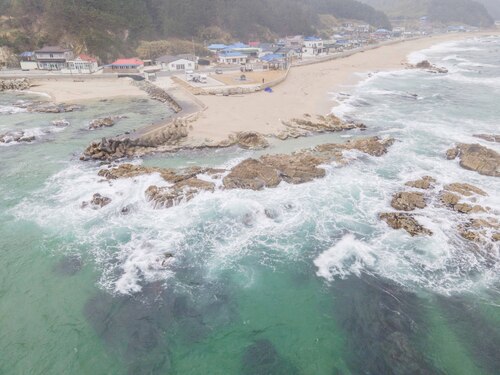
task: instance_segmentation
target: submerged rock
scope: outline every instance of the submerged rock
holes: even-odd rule
[[[464,238],[470,241],[483,243],[487,240],[497,242],[495,241],[500,241],[500,223],[498,218],[492,217],[488,217],[484,218],[475,218],[471,219],[466,223],[459,226],[459,234]]]
[[[449,296],[441,294],[436,294],[436,296],[440,310],[450,328],[467,350],[479,371],[489,374],[497,374],[500,367],[500,357],[498,354],[498,348],[500,344],[500,327],[495,316],[485,311],[484,306],[490,304],[486,301],[474,294],[462,293]],[[498,293],[498,288],[491,288],[493,292]],[[470,296],[476,297],[476,300],[471,300]]]
[[[289,361],[281,357],[272,343],[267,339],[259,339],[249,346],[246,349],[243,355],[242,366],[242,373],[249,375],[292,375],[299,374],[298,369]]]
[[[412,236],[425,235],[430,235],[434,234],[430,230],[421,225],[411,214],[403,213],[382,213],[378,216],[387,223],[391,228],[396,229],[403,229],[407,232]]]
[[[426,204],[424,196],[422,193],[414,192],[400,192],[395,194],[391,202],[391,206],[397,210],[408,211],[412,211],[419,207],[421,209],[426,207]]]
[[[55,120],[51,122],[52,125],[58,127],[66,127],[70,125],[70,122],[68,120],[64,119],[59,119],[61,120]]]
[[[451,160],[459,157],[460,161],[460,165],[462,168],[478,172],[479,174],[496,177],[500,177],[500,154],[495,151],[478,144],[459,144],[455,147],[447,151],[447,158]]]
[[[84,208],[88,206],[90,204],[92,208],[96,209],[97,208],[101,208],[107,205],[112,202],[111,198],[103,196],[99,193],[95,193],[92,198],[88,203],[87,201],[83,202],[82,203],[81,207]]]
[[[493,142],[500,143],[500,135],[496,134],[474,134],[473,136],[477,138],[479,138],[485,140],[489,142]]]
[[[153,185],[148,188],[145,193],[148,200],[153,201],[155,206],[158,207],[168,208],[178,204],[182,201],[189,201],[202,191],[213,191],[215,186],[213,183],[201,180],[195,177],[193,177],[177,182],[173,186],[163,187],[158,187]]]
[[[334,296],[334,317],[340,323],[346,337],[347,353],[344,359],[352,374],[395,375],[411,374],[432,375],[444,375],[423,353],[420,346],[425,340],[428,333],[423,318],[427,314],[422,310],[426,304],[414,293],[405,289],[401,286],[387,280],[365,274],[358,276],[352,276],[344,280],[339,280],[332,284]]]
[[[29,112],[48,113],[64,113],[77,111],[82,109],[82,107],[78,105],[74,104],[70,104],[62,103],[58,104],[42,102],[37,102],[39,103],[34,103],[28,106],[27,109]]]
[[[26,132],[22,131],[10,131],[0,134],[0,143],[9,143],[14,142],[25,143],[29,143],[33,142],[36,138],[36,137],[32,135],[28,135]]]
[[[61,276],[72,276],[79,272],[83,266],[83,263],[81,257],[77,255],[64,256],[54,267],[53,271],[57,274]]]

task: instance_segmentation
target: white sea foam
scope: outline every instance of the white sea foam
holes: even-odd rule
[[[28,111],[26,110],[28,109],[15,106],[4,105],[0,105],[0,114],[6,115],[11,114],[26,112]]]
[[[369,131],[386,132],[398,139],[388,154],[378,159],[354,151],[345,155],[353,161],[346,167],[326,166],[327,177],[300,185],[281,184],[276,188],[256,192],[247,190],[219,190],[202,193],[191,200],[167,209],[154,209],[143,193],[151,185],[169,185],[157,174],[107,181],[97,176],[97,167],[73,162],[46,182],[44,187],[11,210],[16,217],[34,221],[52,234],[60,236],[72,235],[72,240],[62,242],[63,252],[68,246],[91,255],[101,273],[100,285],[115,293],[133,293],[139,291],[144,283],[161,280],[170,283],[177,283],[176,272],[183,267],[199,270],[207,278],[229,269],[242,273],[242,284],[251,285],[254,276],[251,269],[243,265],[242,259],[249,258],[269,267],[275,267],[282,262],[305,262],[316,265],[318,275],[328,281],[365,272],[372,272],[410,287],[428,289],[444,293],[471,289],[499,281],[499,243],[487,243],[487,256],[456,235],[456,226],[467,218],[437,204],[431,197],[427,208],[418,211],[417,220],[435,233],[432,237],[411,237],[406,232],[393,230],[378,218],[379,213],[389,211],[392,194],[404,188],[404,182],[430,174],[440,182],[434,191],[436,196],[444,184],[457,181],[470,183],[484,189],[490,195],[477,198],[476,204],[490,207],[493,213],[500,211],[500,194],[489,178],[461,168],[457,162],[444,160],[444,152],[455,142],[485,142],[471,137],[477,130],[488,131],[495,129],[495,123],[479,119],[455,118],[448,112],[432,106],[435,100],[408,101],[402,98],[420,76],[419,72],[405,71],[377,74],[361,83],[352,95],[339,97],[342,104],[332,110],[343,117],[353,112],[369,125]],[[80,207],[81,201],[88,201],[97,192],[112,199],[110,204],[98,210]],[[226,161],[223,166],[229,168],[253,154],[245,151],[237,157]],[[442,95],[438,87],[420,89],[424,98]],[[355,106],[361,100],[369,104],[378,99],[380,105]],[[166,252],[173,254],[173,259],[164,262]],[[199,175],[202,179],[214,181],[211,176]],[[121,212],[128,207],[126,215]]]

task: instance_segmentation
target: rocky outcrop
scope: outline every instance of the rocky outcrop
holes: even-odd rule
[[[390,205],[397,210],[406,211],[412,211],[419,207],[421,209],[426,207],[425,199],[423,194],[418,192],[399,192],[394,195]]]
[[[498,219],[494,217],[488,217],[486,218],[474,218],[459,226],[459,234],[464,238],[470,241],[477,242],[484,242],[485,238],[495,242],[500,241],[500,223]]]
[[[475,194],[478,195],[483,196],[487,196],[487,193],[481,189],[475,186],[465,183],[450,183],[452,184],[445,185],[444,189],[448,191],[457,193],[467,197],[472,196]]]
[[[435,66],[437,65],[431,64],[428,60],[424,60],[414,65],[408,65],[408,68],[413,69],[422,69],[432,73],[437,73],[444,74],[449,72],[446,68]]]
[[[483,215],[475,218],[475,214],[492,213],[490,208],[475,204],[478,198],[488,196],[486,192],[476,186],[465,183],[451,183],[444,186],[440,192],[429,190],[437,184],[436,180],[428,175],[418,180],[406,182],[406,186],[430,191],[425,193],[409,191],[396,193],[391,202],[392,207],[401,211],[412,211],[417,208],[424,209],[429,203],[438,207],[443,206],[463,215],[454,215],[450,220],[457,222],[457,231],[459,235],[468,240],[482,243],[486,237],[495,242],[500,236],[500,231],[497,225],[499,220],[493,217],[484,220]],[[389,226],[395,229],[403,229],[413,236],[420,234],[432,235],[430,231],[419,224],[412,215],[405,212],[382,213],[378,217],[387,222]]]
[[[257,132],[252,132],[240,132],[235,135],[232,139],[234,139],[235,144],[236,144],[242,148],[254,150],[259,149],[263,149],[269,147],[269,143],[263,135]]]
[[[112,116],[108,116],[106,117],[100,118],[92,120],[89,124],[89,130],[92,130],[104,127],[111,127],[115,125],[115,120]]]
[[[424,235],[433,235],[432,231],[431,231],[420,224],[411,214],[403,213],[383,213],[378,216],[392,228],[395,229],[403,229],[408,232],[411,236]]]
[[[153,202],[156,208],[168,208],[178,204],[182,201],[188,201],[198,194],[202,191],[213,191],[215,187],[213,183],[202,180],[195,177],[192,177],[175,183],[173,186],[164,187],[150,186],[145,192],[147,199]]]
[[[446,206],[460,213],[468,214],[485,212],[488,210],[479,205],[467,203],[461,201],[462,197],[470,197],[474,195],[486,196],[488,194],[480,189],[472,185],[464,183],[453,183],[445,186],[443,191],[441,191],[439,197],[441,202]]]
[[[285,130],[277,134],[277,138],[284,140],[288,138],[296,138],[314,133],[333,132],[338,132],[356,129],[365,130],[366,128],[365,124],[344,121],[334,115],[320,116],[316,116],[314,119],[310,114],[305,114],[303,118],[297,118],[281,122],[286,126]]]
[[[500,177],[500,154],[495,151],[478,144],[458,144],[457,146],[447,151],[446,155],[449,160],[454,160],[457,156],[460,160],[460,165],[462,168],[478,172],[479,174],[496,177]]]
[[[148,81],[143,81],[141,82],[134,82],[138,87],[144,91],[154,100],[159,101],[163,103],[167,103],[176,114],[182,111],[181,107],[166,91]]]
[[[246,159],[233,168],[229,174],[223,179],[224,187],[228,189],[234,189],[238,188],[245,189],[260,190],[266,187],[276,187],[282,180],[278,170],[271,166],[265,164],[258,160],[252,159]]]
[[[405,186],[407,186],[419,189],[427,190],[433,187],[436,182],[437,181],[433,178],[429,176],[423,176],[423,177],[417,180],[409,181],[405,183]]]
[[[101,169],[98,173],[98,175],[107,179],[108,180],[112,180],[122,178],[131,178],[146,174],[158,173],[164,180],[172,183],[176,183],[195,177],[199,174],[206,174],[212,177],[216,178],[226,171],[222,169],[206,168],[194,167],[179,171],[169,168],[149,167],[141,165],[127,164],[122,164],[116,167],[114,167]]]
[[[500,143],[500,135],[496,134],[474,134],[473,136],[477,138],[485,140],[489,142],[491,142]]]
[[[320,166],[331,161],[343,161],[342,152],[346,150],[358,150],[376,156],[380,156],[387,152],[389,146],[393,143],[393,139],[381,139],[376,137],[352,140],[344,144],[330,144],[318,146],[312,149],[299,151],[289,155],[265,155],[257,159],[246,159],[230,170],[194,167],[181,171],[165,168],[151,167],[129,164],[123,164],[117,167],[100,169],[98,175],[110,180],[121,178],[131,178],[144,174],[157,173],[173,185],[160,187],[155,185],[149,187],[146,192],[148,199],[154,202],[155,207],[170,207],[182,201],[187,201],[191,199],[201,191],[214,191],[216,186],[213,182],[209,182],[200,178],[201,174],[207,175],[212,179],[222,181],[222,187],[226,189],[247,189],[258,190],[275,187],[283,181],[292,184],[300,184],[325,176],[325,170]]]
[[[178,121],[174,121],[171,125],[159,131],[135,139],[125,138],[110,139],[102,138],[101,141],[91,143],[84,152],[80,159],[83,160],[101,160],[110,161],[126,157],[142,155],[152,152],[160,145],[177,145],[179,141],[187,136],[188,132],[186,123]]]
[[[25,90],[30,89],[31,85],[30,81],[26,78],[23,78],[19,79],[6,79],[0,80],[0,91],[15,90]]]
[[[335,161],[346,164],[342,152],[346,150],[357,150],[375,156],[381,156],[386,153],[389,146],[393,143],[392,139],[382,140],[376,137],[348,141],[344,144],[330,144],[320,145],[310,150],[303,150],[287,155],[266,155],[257,160],[253,159],[246,159],[235,167],[231,171],[223,180],[224,186],[229,189],[240,188],[259,190],[266,187],[275,187],[282,181],[294,184],[304,183],[325,176],[325,171],[319,165]]]
[[[53,126],[60,127],[66,127],[70,125],[70,122],[68,120],[64,119],[59,119],[61,120],[55,120],[51,121],[51,123]]]
[[[13,142],[28,143],[32,142],[35,140],[35,136],[27,134],[26,132],[22,131],[7,131],[9,132],[1,133],[0,136],[0,143],[9,143]]]
[[[94,194],[91,200],[82,202],[82,203],[81,207],[84,208],[89,206],[89,205],[94,209],[101,208],[107,205],[112,202],[111,198],[100,195],[102,194],[97,193],[95,194]]]
[[[78,105],[74,104],[68,104],[62,103],[58,104],[43,102],[39,102],[30,104],[26,107],[29,112],[46,113],[64,113],[77,111],[82,109],[82,107]]]

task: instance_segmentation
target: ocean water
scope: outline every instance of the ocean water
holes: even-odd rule
[[[148,186],[166,184],[157,174],[108,182],[96,175],[100,166],[77,159],[90,140],[127,131],[169,115],[163,107],[148,100],[118,100],[84,103],[84,110],[62,116],[28,113],[19,108],[19,101],[39,100],[28,94],[0,93],[0,133],[9,130],[32,131],[37,138],[33,143],[0,145],[0,196],[0,374],[353,374],[497,374],[500,368],[500,280],[499,243],[474,246],[459,237],[454,229],[464,217],[432,205],[418,212],[418,220],[434,232],[433,237],[414,237],[391,229],[377,218],[380,212],[390,211],[390,197],[408,181],[428,174],[436,178],[439,186],[456,181],[474,184],[489,194],[477,200],[498,216],[500,209],[500,185],[496,179],[464,170],[443,155],[456,142],[479,143],[500,152],[499,145],[472,137],[478,133],[498,134],[500,127],[500,38],[488,37],[438,45],[410,56],[415,62],[424,58],[451,71],[446,76],[410,70],[379,73],[366,78],[346,95],[339,95],[335,114],[367,123],[367,132],[321,135],[286,142],[274,141],[270,149],[254,152],[236,149],[186,151],[173,155],[157,155],[133,162],[167,167],[232,166],[247,157],[289,151],[366,135],[393,136],[397,141],[386,156],[376,158],[352,152],[349,166],[327,165],[327,177],[302,185],[284,185],[258,192],[238,190],[204,193],[171,209],[155,210],[143,195]],[[85,129],[91,119],[108,114],[127,115],[115,127],[91,132]],[[79,208],[97,192],[112,198],[112,203],[99,210]],[[64,117],[72,124],[62,129],[51,127],[50,121]],[[166,252],[175,255],[166,268],[160,264]]]

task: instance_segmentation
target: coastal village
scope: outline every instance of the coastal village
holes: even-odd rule
[[[314,36],[293,35],[280,38],[272,42],[253,41],[228,43],[205,43],[205,56],[197,56],[193,51],[175,55],[164,55],[148,59],[141,59],[134,56],[124,56],[109,63],[103,63],[99,57],[82,53],[76,54],[73,50],[59,46],[45,46],[37,50],[22,52],[19,56],[19,68],[2,70],[2,74],[28,77],[59,76],[129,77],[138,80],[154,81],[159,77],[169,76],[182,83],[196,95],[205,91],[212,92],[221,92],[221,88],[242,87],[251,87],[262,89],[280,81],[291,66],[310,64],[348,55],[366,48],[401,40],[417,38],[435,33],[477,31],[473,27],[451,26],[444,30],[433,29],[427,22],[426,17],[422,17],[419,26],[411,29],[404,26],[395,26],[393,30],[377,29],[367,24],[356,22],[346,22],[337,27],[333,27],[329,38]]]

